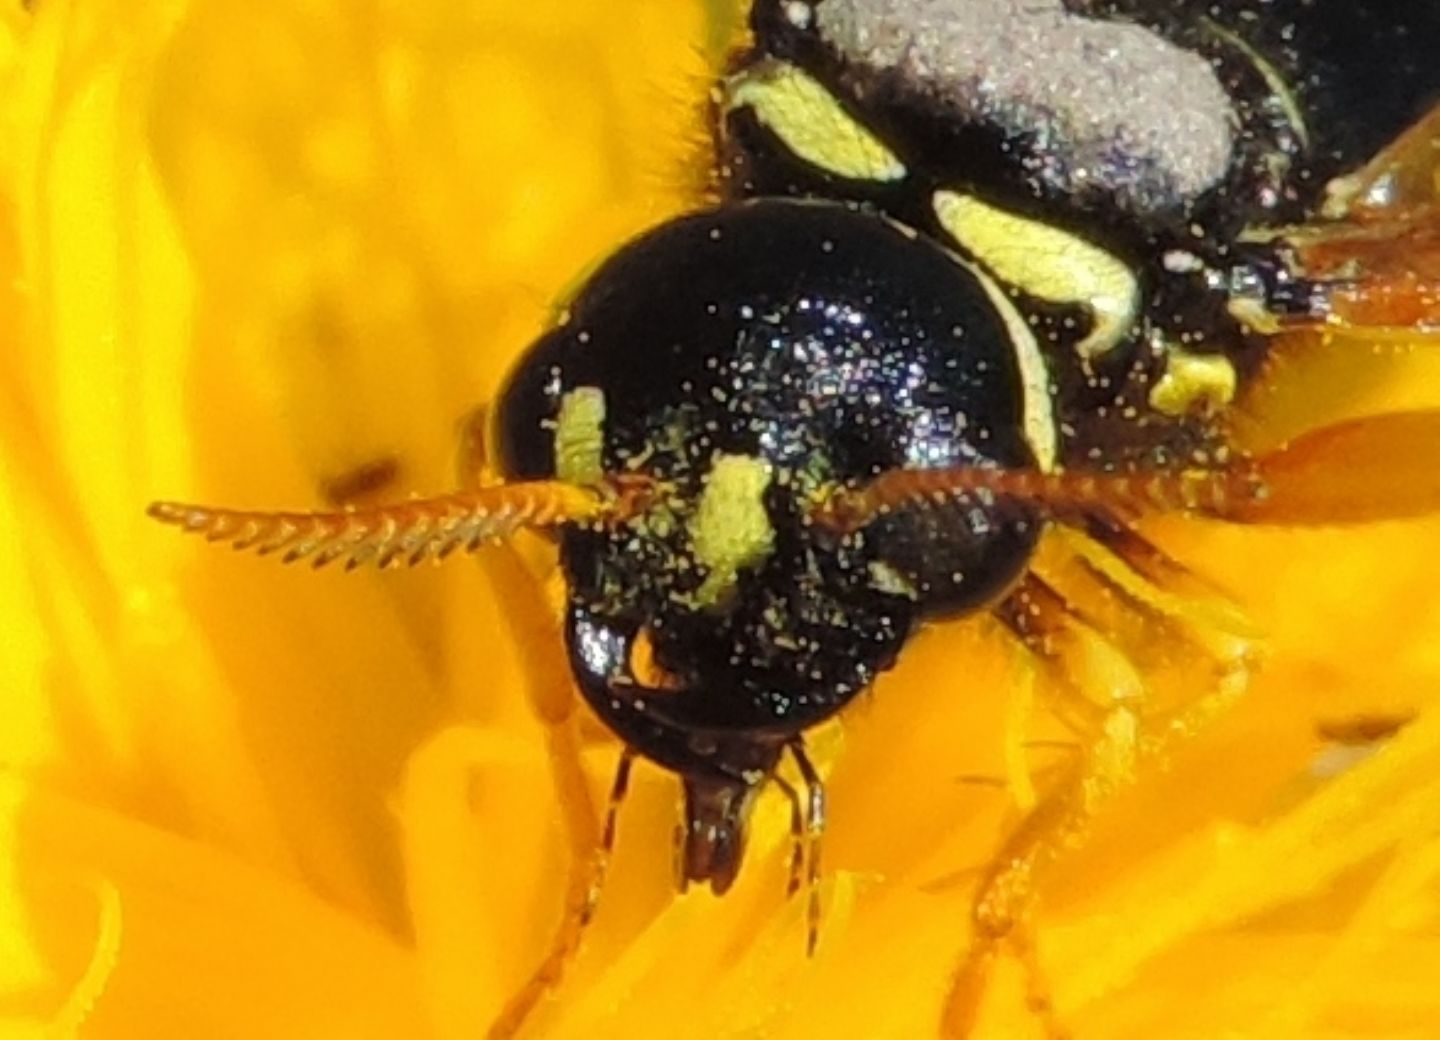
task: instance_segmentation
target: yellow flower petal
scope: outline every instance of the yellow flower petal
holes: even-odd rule
[[[273,1037],[390,1037],[415,1034],[425,1019],[412,956],[392,938],[271,873],[257,870],[213,848],[147,826],[124,816],[30,789],[19,812],[22,837],[16,855],[37,941],[45,950],[54,975],[49,986],[29,994],[30,1018],[68,1036],[67,1026],[86,1037],[249,1035]],[[4,782],[6,802],[13,805],[14,781]]]

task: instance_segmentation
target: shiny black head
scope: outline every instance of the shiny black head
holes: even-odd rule
[[[608,260],[569,307],[563,321],[528,352],[500,401],[502,455],[511,477],[590,481],[636,474],[654,485],[645,509],[617,523],[565,529],[561,552],[569,589],[567,636],[573,670],[586,699],[621,738],[652,760],[706,784],[707,805],[745,807],[740,791],[768,776],[786,742],[834,713],[889,667],[920,619],[993,603],[1026,568],[1038,520],[1024,505],[971,494],[944,508],[895,512],[846,534],[814,520],[826,497],[887,470],[963,465],[1025,467],[1048,463],[1053,446],[1043,368],[1025,331],[994,286],[941,247],[884,218],[840,205],[771,200],[736,205],[674,221],[641,237]],[[739,855],[711,848],[720,863]]]

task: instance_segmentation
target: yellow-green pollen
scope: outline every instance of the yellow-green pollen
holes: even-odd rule
[[[775,534],[762,500],[773,476],[769,463],[751,456],[720,454],[715,458],[690,527],[691,543],[697,561],[709,571],[695,597],[701,607],[715,606],[732,591],[740,571],[763,561],[773,549]]]
[[[605,395],[599,388],[584,386],[570,391],[562,397],[556,420],[554,439],[555,468],[557,477],[564,482],[580,485],[596,485],[604,478],[603,459],[604,427],[606,412]]]

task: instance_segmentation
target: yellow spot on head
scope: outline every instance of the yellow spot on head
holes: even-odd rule
[[[606,405],[603,391],[595,387],[583,386],[566,393],[562,399],[557,416],[554,445],[556,475],[562,482],[580,485],[597,485],[603,478],[603,445]]]
[[[719,454],[715,459],[691,525],[691,541],[697,560],[710,571],[696,596],[701,606],[712,606],[731,590],[741,569],[761,562],[773,548],[774,532],[762,499],[773,475],[769,464],[751,456]]]
[[[1096,358],[1115,346],[1129,330],[1138,316],[1139,290],[1135,275],[1125,262],[1106,251],[1070,233],[1050,225],[996,208],[974,197],[950,191],[936,192],[932,203],[939,222],[952,237],[999,278],[1030,295],[1049,302],[1084,306],[1093,313],[1093,330],[1076,345],[1082,357]]]
[[[1236,392],[1237,376],[1232,363],[1222,355],[1199,355],[1173,346],[1168,349],[1166,371],[1150,390],[1149,405],[1162,414],[1178,417],[1195,411],[1214,410],[1224,407],[1232,401]]]
[[[879,139],[847,113],[838,100],[813,78],[793,65],[777,61],[762,61],[731,78],[724,86],[724,103],[727,112],[748,106],[760,122],[774,132],[792,153],[818,168],[847,179],[893,182],[905,178],[907,171],[900,159]]]

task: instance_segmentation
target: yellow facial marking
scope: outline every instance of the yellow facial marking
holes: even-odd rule
[[[1031,329],[1002,288],[980,268],[957,257],[957,261],[977,278],[1004,322],[1015,354],[1022,381],[1024,434],[1040,469],[1047,472],[1055,469],[1058,446],[1058,437],[1054,417],[1048,366]]]
[[[1194,354],[1172,345],[1167,352],[1167,365],[1165,373],[1151,388],[1148,399],[1151,407],[1163,414],[1178,417],[1192,412],[1217,409],[1229,404],[1233,399],[1236,391],[1237,376],[1232,363],[1222,355],[1206,355]]]
[[[603,391],[596,387],[582,386],[568,392],[562,397],[556,420],[554,446],[556,476],[563,482],[580,485],[597,485],[603,478],[603,445],[606,404]]]
[[[1132,270],[1119,258],[1071,234],[1044,223],[1001,210],[971,196],[949,191],[936,192],[932,205],[941,224],[956,241],[989,268],[1000,279],[1033,296],[1049,302],[1082,305],[1092,311],[1094,328],[1076,347],[1083,357],[1094,358],[1104,354],[1122,339],[1138,317],[1139,288]]]
[[[691,542],[698,562],[708,569],[708,574],[695,598],[701,606],[714,606],[732,589],[740,570],[761,562],[773,548],[774,532],[762,500],[773,476],[768,462],[749,456],[721,454],[716,456],[691,525]]]
[[[723,86],[723,102],[726,112],[749,106],[761,123],[775,133],[789,150],[805,161],[832,174],[848,179],[893,182],[906,177],[906,167],[890,149],[846,112],[838,100],[813,78],[792,64],[776,61],[763,61],[729,79]]]

